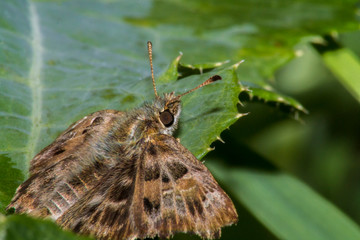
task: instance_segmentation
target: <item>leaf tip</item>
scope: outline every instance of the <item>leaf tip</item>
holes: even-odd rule
[[[233,68],[236,69],[238,68],[240,64],[241,64],[246,60],[242,60],[238,62],[233,65]]]
[[[237,119],[238,119],[249,114],[251,112],[246,112],[248,113],[237,113],[235,117]]]
[[[216,139],[223,143],[225,143],[225,141],[219,136],[215,137],[218,138]]]
[[[209,152],[215,150],[215,147],[208,147],[206,150]]]

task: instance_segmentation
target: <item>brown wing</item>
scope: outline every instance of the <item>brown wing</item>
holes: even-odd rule
[[[38,153],[30,163],[30,177],[21,185],[18,188],[15,195],[7,209],[14,208],[16,213],[25,213],[41,217],[50,216],[55,219],[58,217],[79,199],[88,189],[97,184],[99,178],[111,167],[115,165],[114,160],[105,157],[112,153],[105,152],[101,144],[108,137],[108,133],[113,125],[112,122],[117,121],[123,116],[123,113],[115,110],[104,110],[89,115],[78,121],[73,124],[65,131],[51,144]]]
[[[170,236],[177,232],[188,232],[197,234],[204,238],[220,238],[221,227],[237,223],[237,213],[231,200],[221,188],[204,165],[199,161],[185,148],[171,136],[163,135],[153,135],[149,141],[138,146],[143,154],[121,162],[116,166],[100,181],[99,185],[88,192],[85,196],[58,219],[58,223],[66,228],[82,233],[94,235],[100,239],[129,239],[159,236],[165,238]]]

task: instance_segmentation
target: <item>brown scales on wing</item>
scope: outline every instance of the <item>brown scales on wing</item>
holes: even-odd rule
[[[217,183],[203,164],[199,161],[173,137],[159,134],[151,137],[150,141],[142,144],[142,155],[127,160],[111,169],[99,184],[90,191],[56,221],[61,225],[80,233],[93,235],[100,239],[127,239],[153,237],[158,236],[166,238],[177,232],[187,232],[197,234],[204,238],[219,238],[221,231],[221,227],[233,224],[237,221],[237,213],[230,199]],[[173,151],[166,151],[169,147]]]
[[[169,111],[176,116],[172,124],[176,126],[180,107],[178,103],[169,105],[167,101],[173,101],[171,94],[162,99],[156,99],[154,105],[147,105],[124,116],[121,112],[109,110],[97,112],[77,122],[57,138],[54,143],[39,153],[31,162],[31,177],[19,187],[15,196],[8,208],[15,208],[15,213],[27,213],[34,216],[45,217],[49,216],[56,220],[59,225],[79,233],[93,235],[100,239],[128,239],[160,236],[166,238],[177,232],[187,232],[197,234],[204,238],[219,238],[221,227],[233,224],[237,221],[236,211],[230,199],[219,186],[204,165],[200,162],[172,136],[161,134],[161,131],[172,133],[175,128],[162,130],[163,125],[159,122],[159,111]],[[171,105],[171,110],[163,109]]]
[[[7,209],[13,208],[16,213],[25,213],[39,217],[45,217],[49,216],[54,219],[58,217],[79,199],[86,191],[94,186],[100,178],[114,163],[112,158],[105,158],[110,153],[106,153],[104,149],[100,150],[99,141],[107,137],[113,122],[121,118],[124,113],[114,110],[104,110],[89,115],[73,124],[65,131],[51,144],[34,157],[30,164],[30,177],[22,184],[18,188],[13,199]],[[89,151],[88,148],[99,149],[99,151]]]
[[[158,135],[154,137],[153,141],[160,144],[154,146],[158,157],[161,156],[161,160],[158,158],[161,171],[158,181],[161,187],[158,195],[161,199],[160,208],[160,215],[162,219],[160,222],[153,221],[145,211],[144,217],[145,221],[151,226],[160,226],[159,236],[164,237],[168,237],[175,232],[192,232],[206,238],[216,238],[220,236],[221,227],[235,223],[237,220],[237,213],[230,199],[217,183],[205,166],[199,161],[185,148],[172,137],[164,135]],[[151,190],[145,186],[153,183],[149,181],[144,181],[144,189],[149,189],[148,194],[145,191],[144,199],[148,199],[147,196],[151,196]],[[145,163],[154,161],[157,158],[153,155]],[[144,204],[144,208],[154,205],[149,199],[149,205]],[[156,233],[156,228],[149,227],[151,232]],[[173,151],[167,151],[169,147]]]

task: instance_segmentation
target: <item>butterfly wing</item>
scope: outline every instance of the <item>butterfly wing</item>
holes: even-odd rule
[[[25,213],[41,217],[50,216],[55,219],[58,217],[81,197],[86,191],[96,184],[98,180],[111,166],[115,165],[114,159],[104,157],[112,154],[104,152],[99,144],[105,141],[113,121],[119,121],[124,113],[113,110],[104,110],[89,115],[78,121],[73,124],[65,131],[51,144],[34,157],[30,163],[30,177],[22,184],[18,188],[13,199],[7,209],[15,208],[15,213]]]
[[[192,232],[204,238],[220,238],[221,227],[233,224],[237,221],[237,214],[234,206],[231,200],[218,184],[204,164],[203,164],[174,138],[166,135],[157,135],[150,143],[148,147],[150,153],[145,157],[144,166],[143,196],[140,193],[138,202],[142,202],[142,207],[144,226],[150,234],[150,236],[158,235],[161,237],[168,237],[175,232]],[[159,175],[156,169],[159,169]]]
[[[170,136],[158,134],[152,136],[145,142],[139,143],[137,147],[141,149],[141,154],[120,162],[104,176],[100,183],[89,192],[57,220],[59,224],[80,233],[95,235],[98,239],[128,239],[160,236],[162,238],[168,237],[177,232],[188,232],[197,234],[204,238],[220,238],[221,227],[237,223],[237,213],[231,200],[221,188],[204,165],[174,138]]]
[[[75,155],[81,152],[92,144],[93,140],[97,141],[108,133],[112,125],[111,123],[121,118],[124,114],[124,112],[113,110],[103,110],[88,115],[69,126],[61,135],[57,137],[53,143],[46,147],[33,158],[30,163],[30,175],[33,175],[39,172],[43,172],[43,170],[56,164],[64,159],[64,156]]]

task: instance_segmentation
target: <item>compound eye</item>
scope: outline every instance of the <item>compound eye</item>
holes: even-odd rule
[[[167,127],[169,127],[173,124],[174,120],[174,116],[171,114],[169,110],[166,110],[160,113],[160,119],[163,124]]]

